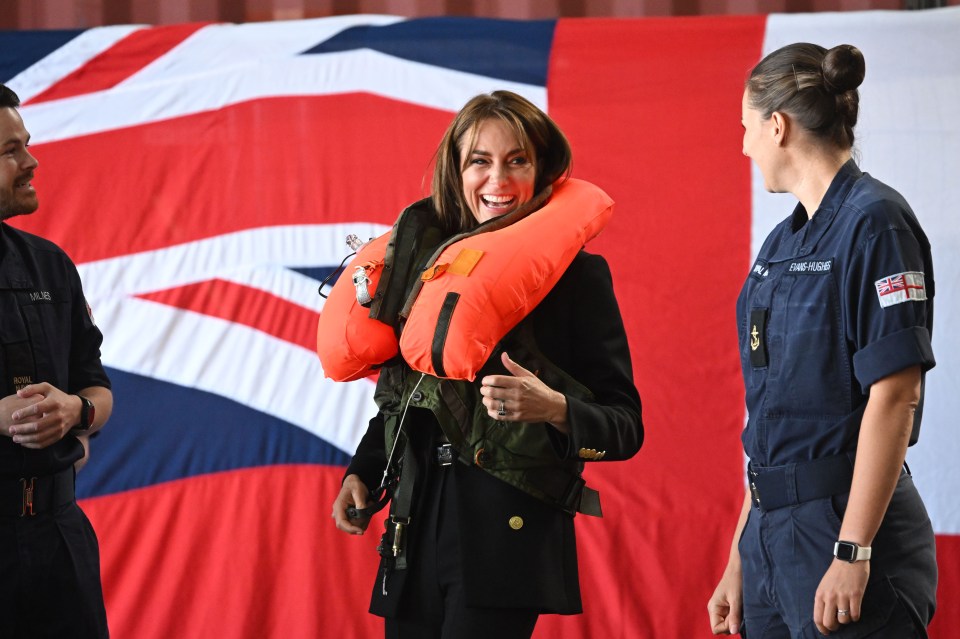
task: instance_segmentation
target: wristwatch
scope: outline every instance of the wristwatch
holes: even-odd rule
[[[95,407],[92,401],[80,395],[77,395],[82,403],[79,422],[74,428],[75,430],[83,432],[88,431],[94,422],[95,416]]]
[[[851,563],[870,560],[872,552],[871,546],[861,546],[857,543],[840,540],[835,543],[834,552],[834,556],[838,559]]]

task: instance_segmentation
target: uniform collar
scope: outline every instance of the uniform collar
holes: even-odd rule
[[[790,227],[793,233],[791,238],[782,244],[776,255],[771,261],[784,261],[804,257],[814,252],[819,241],[830,227],[834,221],[838,212],[854,184],[864,175],[851,158],[841,167],[828,188],[816,212],[808,219],[807,213],[802,204],[797,204],[790,219]]]
[[[824,195],[818,208],[814,215],[808,219],[807,213],[802,204],[798,204],[793,213],[791,221],[792,230],[796,232],[809,222],[825,222],[817,225],[825,229],[832,220],[836,212],[842,204],[853,185],[863,174],[852,158],[841,166]]]
[[[13,232],[6,222],[0,222],[0,288],[13,289],[22,289],[31,288],[32,280],[28,273],[17,245],[12,239]]]

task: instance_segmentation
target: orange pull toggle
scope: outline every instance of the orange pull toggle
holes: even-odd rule
[[[427,268],[421,275],[420,279],[423,281],[430,281],[443,273],[448,269],[449,265],[444,263],[445,264],[435,264],[432,266]]]

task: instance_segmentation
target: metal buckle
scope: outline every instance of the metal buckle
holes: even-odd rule
[[[401,553],[404,547],[403,531],[409,524],[411,518],[401,518],[391,515],[390,518],[394,525],[393,541],[391,547],[392,555],[397,558]]]
[[[752,500],[758,509],[762,509],[761,506],[760,494],[758,489],[755,483],[751,480],[749,485],[751,497]],[[750,476],[756,477],[757,473],[753,471],[749,471]]]
[[[23,517],[28,515],[34,517],[36,513],[33,511],[35,483],[36,477],[31,477],[28,484],[26,478],[21,478],[20,481],[22,485],[22,506],[20,516]]]
[[[446,443],[437,447],[436,454],[437,463],[441,466],[448,466],[452,465],[455,459],[455,452],[451,444]]]

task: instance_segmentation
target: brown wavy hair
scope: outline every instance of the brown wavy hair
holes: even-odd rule
[[[460,146],[466,139],[468,155],[474,149],[479,123],[489,119],[499,119],[512,129],[525,152],[536,159],[536,174],[534,190],[537,194],[562,177],[569,176],[572,163],[572,152],[565,135],[550,117],[527,99],[510,91],[496,91],[475,96],[457,114],[447,129],[437,149],[432,184],[432,202],[442,225],[452,234],[472,228],[477,224],[464,198],[462,176],[464,158],[461,157]]]

